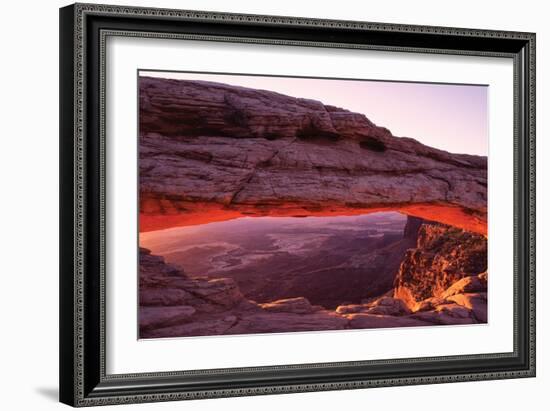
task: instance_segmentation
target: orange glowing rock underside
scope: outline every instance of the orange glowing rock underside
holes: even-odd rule
[[[230,208],[216,203],[185,203],[185,211],[178,212],[174,208],[164,213],[160,209],[155,212],[140,213],[139,224],[139,232],[146,232],[166,229],[176,227],[189,226],[229,220],[244,217],[263,217],[267,216],[276,217],[339,216],[366,214],[385,211],[394,211],[453,226],[482,235],[487,236],[487,215],[471,211],[460,207],[447,204],[417,204],[411,205],[405,204],[390,206],[360,208],[326,204],[322,208],[317,206],[314,210],[290,204],[278,205],[241,205]]]

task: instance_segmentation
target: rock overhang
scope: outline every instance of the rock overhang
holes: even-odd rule
[[[414,139],[393,136],[390,131],[371,122],[366,116],[311,100],[296,98],[273,92],[200,81],[174,80],[140,77],[140,230],[145,231],[224,220],[246,216],[300,216],[351,215],[392,210],[451,225],[485,235],[487,230],[487,157],[450,153],[423,145]]]

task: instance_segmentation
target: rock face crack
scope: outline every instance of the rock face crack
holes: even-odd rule
[[[246,177],[242,182],[237,189],[230,198],[227,204],[228,205],[234,204],[236,200],[238,195],[243,191],[252,180],[254,177],[256,172],[256,168],[254,168]]]
[[[445,200],[448,201],[449,201],[449,193],[452,192],[452,185],[450,181],[442,176],[438,176],[431,174],[429,174],[427,175],[433,179],[446,183],[447,187],[445,194]]]
[[[291,140],[291,142],[284,146],[275,150],[271,156],[265,160],[263,160],[256,164],[250,173],[246,177],[239,186],[235,192],[231,197],[227,205],[230,205],[235,203],[238,195],[244,190],[245,190],[256,174],[256,172],[260,169],[270,165],[273,160],[278,156],[281,151],[289,147],[294,144],[297,139]],[[276,195],[274,187],[273,187],[268,179],[268,183],[270,184],[273,194]]]

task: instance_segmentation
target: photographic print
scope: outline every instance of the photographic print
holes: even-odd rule
[[[158,71],[138,71],[139,115],[139,338],[183,337],[480,324],[487,324],[487,165],[488,145],[486,84],[451,84]]]

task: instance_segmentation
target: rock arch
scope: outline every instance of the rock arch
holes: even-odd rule
[[[413,139],[393,136],[390,131],[373,123],[363,115],[311,100],[290,97],[273,92],[207,82],[140,77],[140,230],[145,231],[231,219],[241,216],[298,216],[349,215],[391,210],[451,225],[484,235],[487,231],[487,157],[449,153],[426,146]]]

